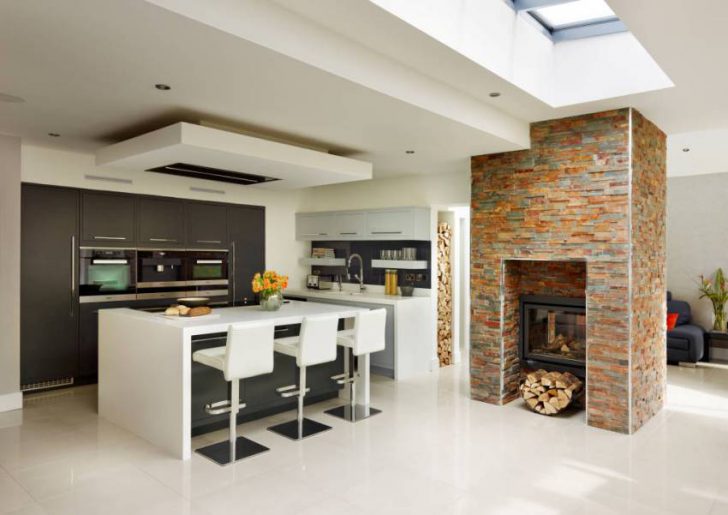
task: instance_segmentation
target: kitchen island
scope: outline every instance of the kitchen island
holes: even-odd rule
[[[99,311],[99,415],[183,459],[190,459],[194,413],[201,413],[205,400],[222,400],[227,398],[227,385],[219,372],[192,362],[192,353],[200,348],[225,345],[225,334],[230,325],[263,320],[274,320],[277,336],[291,336],[306,316],[331,313],[346,321],[365,309],[361,307],[290,301],[274,312],[263,311],[257,306],[214,309],[211,315],[196,318],[168,317],[159,313],[151,313],[124,308]],[[241,418],[250,417],[251,411],[260,416],[294,408],[294,404],[279,397],[274,388],[296,382],[296,367],[293,358],[276,354],[274,373],[241,382],[241,398],[251,409],[241,410]],[[338,361],[311,368],[309,374],[311,390],[309,400],[334,397],[340,388],[329,377],[344,370],[343,350],[339,349]],[[368,392],[362,386],[357,388],[359,403],[368,404]],[[364,376],[368,373],[368,361],[359,362]],[[208,374],[208,381],[200,381],[200,374]]]

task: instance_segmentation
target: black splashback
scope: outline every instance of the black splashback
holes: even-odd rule
[[[371,259],[380,259],[380,250],[397,250],[407,247],[417,248],[417,260],[427,261],[427,268],[419,270],[399,270],[398,285],[410,285],[420,288],[431,288],[430,278],[432,269],[431,250],[431,241],[417,241],[397,240],[395,241],[319,241],[310,243],[312,247],[321,247],[334,249],[337,258],[347,258],[352,254],[359,254],[364,260],[364,282],[368,284],[385,285],[385,269],[371,268]],[[355,260],[349,272],[352,278],[347,281],[346,277],[347,271],[346,267],[326,267],[312,266],[312,273],[319,275],[341,275],[343,282],[357,283],[353,276],[359,272],[359,262]]]

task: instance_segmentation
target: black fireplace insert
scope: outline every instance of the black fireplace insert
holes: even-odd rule
[[[528,367],[571,372],[580,377],[584,377],[586,362],[586,320],[585,299],[547,296],[538,296],[530,295],[520,297],[520,358]]]

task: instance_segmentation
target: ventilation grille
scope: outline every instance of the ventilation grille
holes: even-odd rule
[[[279,180],[280,179],[260,175],[238,172],[184,163],[176,163],[167,165],[146,170],[146,171],[207,180],[244,185],[250,185],[270,182]]]
[[[65,386],[69,386],[74,384],[74,379],[75,378],[71,377],[59,379],[21,385],[21,391],[24,392],[36,391]]]

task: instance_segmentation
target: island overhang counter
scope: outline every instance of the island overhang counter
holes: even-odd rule
[[[147,440],[183,460],[190,459],[191,453],[193,389],[192,364],[193,341],[218,336],[218,345],[224,345],[224,335],[230,325],[271,319],[278,330],[297,326],[307,316],[323,314],[336,314],[342,321],[351,319],[367,308],[307,302],[290,301],[284,304],[279,311],[264,311],[257,306],[218,308],[210,315],[197,318],[171,318],[159,313],[152,313],[125,308],[99,310],[99,363],[98,396],[99,415]],[[369,405],[369,392],[364,388],[369,371],[368,359],[360,362],[361,384],[357,385],[357,403]],[[282,368],[278,360],[293,358],[276,356],[276,366],[273,375]],[[322,381],[328,381],[330,369],[323,369]],[[339,388],[332,380],[329,385],[334,396]],[[255,404],[255,399],[244,398],[240,401]],[[278,405],[278,412],[287,409]]]

